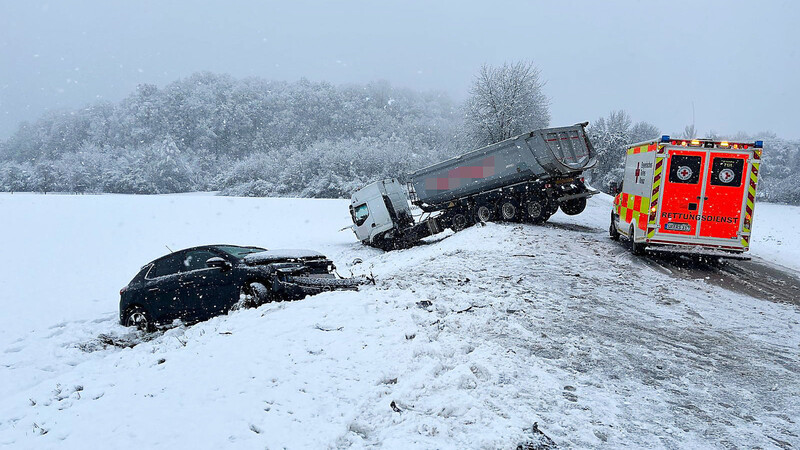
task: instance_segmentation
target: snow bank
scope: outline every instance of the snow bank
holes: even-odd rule
[[[757,202],[755,208],[752,235],[751,254],[773,263],[795,270],[800,272],[800,207],[794,206]]]
[[[159,197],[107,196],[22,196],[0,195],[0,209],[13,212],[6,235],[9,258],[1,262],[0,371],[0,447],[218,448],[222,446],[285,448],[367,447],[406,448],[513,448],[528,437],[532,422],[563,447],[682,447],[799,445],[795,422],[800,413],[800,361],[800,313],[795,306],[761,301],[717,288],[703,280],[675,280],[607,239],[608,196],[593,197],[584,214],[572,218],[557,213],[546,226],[491,224],[432,239],[415,248],[388,253],[361,246],[349,232],[336,232],[349,221],[346,201],[167,196]],[[117,291],[146,262],[164,253],[163,245],[179,248],[212,242],[289,248],[300,245],[318,250],[335,260],[341,271],[374,272],[378,283],[355,292],[329,292],[297,302],[268,304],[189,327],[178,327],[128,348],[120,348],[143,338],[116,324]]]

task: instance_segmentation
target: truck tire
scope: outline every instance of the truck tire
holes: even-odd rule
[[[464,229],[468,226],[468,221],[465,215],[460,213],[453,215],[451,228],[455,233]]]
[[[611,217],[611,221],[609,229],[609,234],[612,240],[617,241],[619,240],[620,236],[620,234],[617,229],[614,223],[614,216],[612,212]]]
[[[494,213],[493,209],[489,206],[484,204],[485,205],[479,205],[476,210],[475,216],[478,222],[489,222],[493,219]]]
[[[528,220],[534,223],[541,223],[547,220],[548,218],[546,206],[540,199],[536,198],[530,198],[526,201],[525,208]]]
[[[631,252],[634,255],[639,256],[644,254],[644,245],[635,242],[635,229],[633,224],[631,224],[629,232],[629,244]]]
[[[518,218],[519,210],[516,204],[511,200],[505,199],[500,202],[499,210],[501,219],[505,221],[512,221]]]
[[[579,214],[585,210],[587,202],[585,196],[580,198],[574,199],[563,202],[560,205],[561,210],[568,215],[575,215]]]

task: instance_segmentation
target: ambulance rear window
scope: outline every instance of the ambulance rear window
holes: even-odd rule
[[[713,159],[711,173],[710,185],[721,186],[737,187],[741,186],[742,180],[742,174],[744,166],[744,160],[739,158],[728,158],[718,157]]]
[[[680,155],[672,155],[670,165],[669,182],[674,183],[693,184],[697,184],[699,181],[702,161],[700,156]]]

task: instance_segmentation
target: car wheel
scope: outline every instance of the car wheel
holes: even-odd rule
[[[614,222],[614,217],[612,213],[611,217],[611,221],[609,229],[609,234],[612,240],[617,241],[619,240],[620,236],[620,234],[617,229]]]
[[[254,308],[268,302],[272,301],[272,297],[270,291],[263,283],[257,282],[251,282],[242,288],[239,301],[231,308],[235,310],[239,309]]]
[[[155,326],[149,313],[143,308],[139,306],[134,306],[128,310],[124,324],[129,327],[136,327],[139,331],[150,332],[155,331]]]

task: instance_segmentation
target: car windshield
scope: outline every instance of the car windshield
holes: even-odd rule
[[[241,258],[248,254],[261,252],[266,251],[266,249],[257,247],[251,247],[229,246],[216,246],[215,248],[237,258]]]

